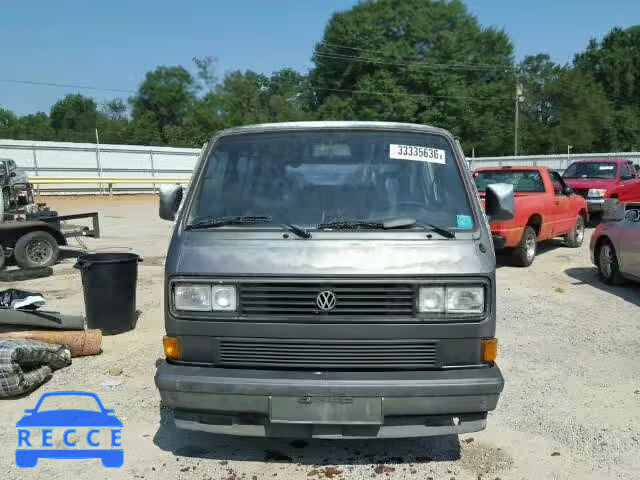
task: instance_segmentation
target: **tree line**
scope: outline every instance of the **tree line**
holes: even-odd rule
[[[519,103],[519,154],[548,154],[564,151],[570,144],[575,152],[640,150],[640,26],[611,30],[600,42],[594,39],[566,65],[555,64],[547,54],[532,54],[515,64],[513,43],[505,31],[480,25],[461,0],[372,0],[359,3],[350,10],[333,14],[313,52],[311,71],[303,73],[286,68],[269,75],[249,71],[234,71],[217,78],[213,57],[195,58],[193,66],[160,66],[149,72],[130,99],[115,98],[100,105],[90,97],[78,93],[65,96],[53,105],[50,111],[21,116],[0,107],[0,138],[86,142],[94,142],[97,127],[101,143],[160,145],[199,147],[214,132],[228,127],[256,123],[307,120],[378,120],[430,124],[448,129],[460,138],[466,155],[509,155],[514,153],[514,112]]]

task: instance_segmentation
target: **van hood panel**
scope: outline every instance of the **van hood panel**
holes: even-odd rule
[[[240,275],[279,275],[283,276],[306,275],[379,275],[383,274],[398,275],[449,275],[489,273],[493,270],[493,258],[488,245],[487,253],[481,253],[475,241],[470,239],[413,241],[391,240],[380,241],[332,240],[230,240],[212,239],[210,235],[202,235],[185,232],[178,259],[168,259],[167,270],[168,274],[233,276]]]

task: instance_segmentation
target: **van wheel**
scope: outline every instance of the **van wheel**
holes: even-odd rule
[[[619,266],[615,250],[610,241],[605,240],[598,249],[597,258],[597,264],[600,278],[607,284],[612,285],[619,285],[625,282],[620,272]]]
[[[52,235],[47,232],[41,231],[35,231],[27,234],[18,239],[15,245],[14,252],[14,256],[17,264],[23,269],[27,269],[51,266],[56,262],[59,254],[59,249],[57,241]]]
[[[523,235],[518,246],[513,249],[512,254],[513,264],[520,267],[529,267],[534,261],[537,249],[537,236],[535,231],[532,227],[528,226],[524,230]]]
[[[565,236],[565,246],[572,248],[579,248],[582,244],[584,239],[585,225],[584,219],[580,214],[576,220],[574,227],[570,233]]]

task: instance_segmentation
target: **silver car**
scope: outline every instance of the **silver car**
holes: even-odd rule
[[[629,203],[623,204],[614,200],[607,206],[603,221],[595,230],[590,243],[592,261],[598,268],[600,276],[606,284],[622,284],[626,279],[640,281],[640,203]]]

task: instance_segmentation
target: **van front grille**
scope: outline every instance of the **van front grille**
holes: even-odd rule
[[[411,317],[414,312],[414,287],[410,284],[356,283],[243,283],[239,285],[239,311],[242,316],[365,316],[369,317],[382,316],[390,316]],[[323,292],[331,292],[335,297],[335,305],[329,309],[322,309],[318,304],[318,296]]]
[[[377,370],[435,368],[437,363],[437,343],[432,341],[416,340],[319,340],[247,338],[220,338],[219,364],[232,367],[257,368],[302,368],[332,370],[364,369]]]

